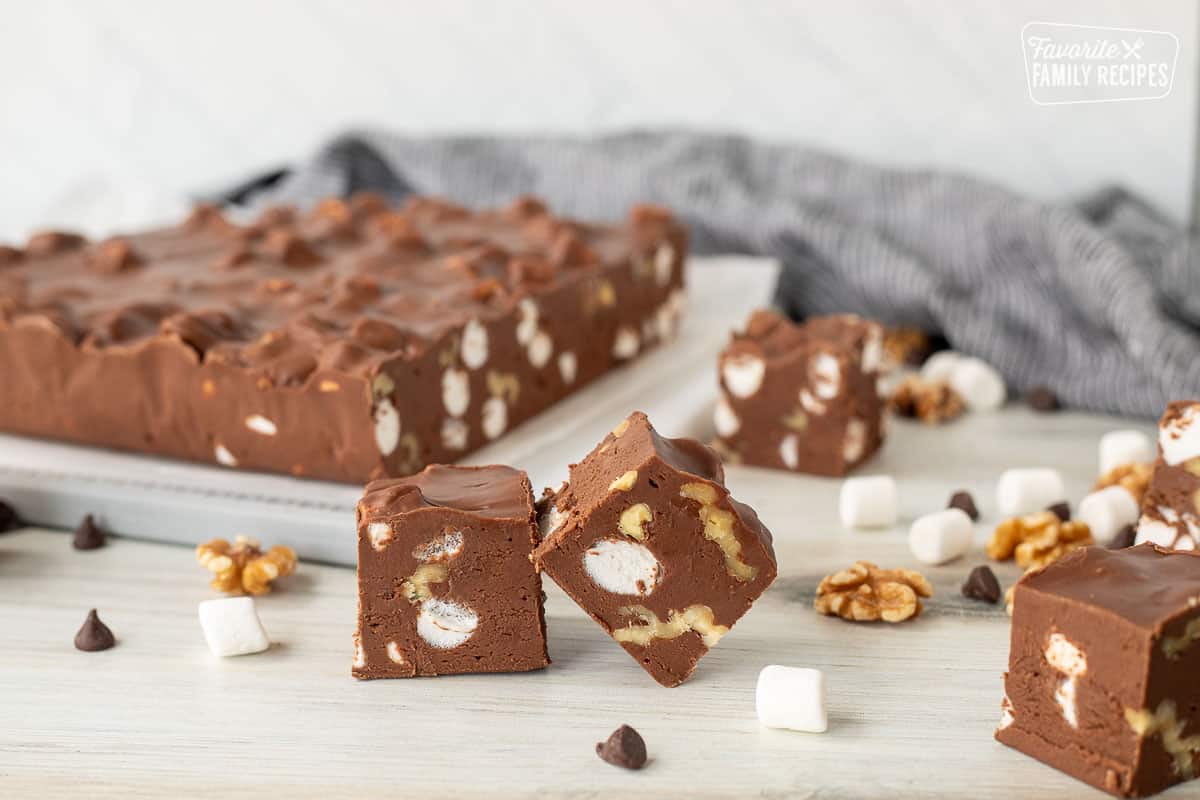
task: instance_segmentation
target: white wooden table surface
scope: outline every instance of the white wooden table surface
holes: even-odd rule
[[[981,543],[994,521],[994,481],[1005,466],[1044,464],[1062,469],[1076,501],[1094,478],[1097,437],[1125,421],[1075,414],[1040,416],[1012,409],[934,429],[897,422],[884,452],[863,473],[891,472],[900,480],[904,523],[887,532],[844,532],[836,519],[837,481],[733,468],[728,480],[736,495],[755,506],[775,534],[781,576],[757,605],[701,663],[692,680],[677,689],[662,689],[552,584],[547,584],[551,667],[540,673],[361,682],[349,678],[355,607],[353,570],[307,565],[258,606],[274,645],[264,654],[220,661],[208,654],[196,620],[196,603],[214,596],[188,548],[118,539],[100,551],[75,553],[66,534],[32,529],[0,536],[0,796],[236,796],[409,797],[892,797],[1055,798],[1102,795],[994,741],[1009,628],[1002,609],[963,600],[957,587],[971,566],[984,562]],[[818,578],[861,557],[889,566],[916,566],[904,541],[908,519],[942,505],[955,488],[971,488],[983,512],[976,548],[960,562],[926,571],[937,592],[919,620],[897,626],[857,625],[815,615],[810,606]],[[831,728],[823,735],[761,729],[753,711],[757,671],[771,663],[817,667],[826,673]],[[635,726],[645,737],[653,761],[637,774],[601,763],[592,746],[622,722]],[[115,649],[93,655],[73,650],[72,637],[93,605],[119,638]],[[1200,783],[1173,790],[1169,797],[1200,796]],[[996,569],[1006,587],[1018,574],[1007,564]]]

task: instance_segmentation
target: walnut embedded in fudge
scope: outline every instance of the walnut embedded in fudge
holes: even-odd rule
[[[1200,546],[1200,400],[1171,402],[1159,423],[1158,454],[1151,479],[1142,499],[1141,512],[1136,539],[1138,543],[1149,542],[1177,549],[1193,550]]]
[[[1123,797],[1144,797],[1196,776],[1200,761],[1200,687],[1194,679],[1200,660],[1200,555],[1144,545],[1121,551],[1094,547],[1072,552],[1045,568],[1025,576],[1015,587],[1009,667],[1005,680],[1004,712],[996,739],[1098,788]]]
[[[720,395],[713,415],[719,449],[735,462],[832,476],[843,475],[870,456],[882,444],[884,406],[876,386],[882,367],[882,328],[852,315],[817,317],[798,325],[771,311],[757,311],[719,358]]]
[[[540,580],[529,559],[538,540],[531,488],[525,473],[503,466],[471,467],[432,466],[409,478],[378,481],[369,484],[358,506],[359,548],[359,618],[353,676],[364,679],[481,672],[528,671],[548,665]]]
[[[581,463],[571,467],[569,482],[543,500],[541,527],[546,537],[534,552],[535,562],[661,684],[674,687],[688,678],[700,658],[725,635],[776,577],[776,564],[770,534],[751,508],[731,498],[725,486],[722,463],[712,450],[691,439],[669,439],[659,436],[642,412],[635,412],[615,428]]]

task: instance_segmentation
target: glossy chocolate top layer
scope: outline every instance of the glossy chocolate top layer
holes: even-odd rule
[[[69,232],[35,234],[23,247],[0,247],[0,325],[34,325],[52,330],[84,349],[134,348],[165,338],[185,343],[204,361],[226,363],[260,371],[276,385],[299,385],[320,369],[365,376],[385,358],[416,358],[442,336],[473,318],[490,319],[509,314],[522,297],[545,290],[568,274],[585,274],[648,255],[672,223],[669,213],[650,206],[636,207],[622,226],[597,227],[554,216],[537,200],[522,197],[505,209],[476,212],[433,198],[411,198],[395,211],[378,195],[359,195],[348,200],[328,199],[306,214],[286,207],[267,209],[253,224],[235,225],[212,207],[199,207],[179,226],[95,242]]]
[[[533,513],[528,480],[524,472],[502,465],[471,467],[431,465],[419,473],[405,478],[380,480],[369,483],[359,504],[360,517],[380,519],[424,508],[448,508],[487,518],[529,520]]]
[[[1056,561],[1040,572],[1028,575],[1020,582],[1029,589],[1069,599],[1088,605],[1103,608],[1142,628],[1159,628],[1182,611],[1193,609],[1200,600],[1200,552],[1167,550],[1152,544],[1145,544],[1117,551],[1093,546],[1077,550]]]

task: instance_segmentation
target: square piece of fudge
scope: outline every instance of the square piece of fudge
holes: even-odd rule
[[[540,579],[529,559],[538,538],[532,493],[526,473],[505,466],[461,467],[434,465],[411,477],[369,483],[358,506],[359,555],[358,560],[359,608],[353,676],[364,679],[465,673],[528,671],[548,666]]]
[[[1200,664],[1200,553],[1172,551],[1148,544],[1121,550],[1094,547],[1073,551],[1039,572],[1027,574],[1015,587],[1009,667],[1006,677],[1002,719],[996,739],[1100,789],[1122,797],[1143,797],[1195,776],[1200,762],[1200,684],[1195,680]]]
[[[1143,499],[1136,539],[1137,543],[1150,542],[1173,549],[1194,550],[1200,543],[1200,401],[1179,401],[1169,404],[1159,423],[1158,453],[1150,483]]]
[[[539,522],[545,537],[534,553],[535,562],[661,684],[674,687],[689,677],[699,660],[749,608],[777,576],[771,535],[751,508],[733,499],[725,488],[722,464],[714,451],[693,439],[665,439],[656,433],[644,413],[636,412],[618,425],[580,464],[571,465],[569,482],[543,499]]]
[[[876,387],[883,363],[881,326],[852,315],[814,317],[798,325],[774,312],[759,310],[751,316],[743,333],[735,333],[732,342],[719,357],[720,395],[714,413],[718,449],[733,462],[831,476],[844,475],[875,452],[882,445],[884,404]]]

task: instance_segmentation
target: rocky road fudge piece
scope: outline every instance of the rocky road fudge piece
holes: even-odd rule
[[[640,205],[619,225],[595,226],[555,216],[534,198],[522,198],[505,208],[475,212],[438,199],[412,197],[395,209],[375,194],[325,200],[309,211],[272,207],[248,224],[236,224],[211,207],[201,207],[178,226],[94,242],[63,232],[41,233],[19,248],[0,247],[0,430],[220,464],[351,482],[413,474],[426,464],[451,462],[489,442],[573,391],[672,335],[682,310],[686,232],[665,210]]]
[[[1200,400],[1171,402],[1159,423],[1158,453],[1150,483],[1144,494],[1137,531],[1136,543],[1151,542],[1170,548],[1193,550],[1200,544]]]
[[[721,639],[777,576],[771,535],[751,508],[731,498],[725,486],[723,468],[715,452],[693,439],[666,439],[657,434],[644,414],[636,412],[617,426],[580,464],[571,465],[569,482],[544,499],[540,522],[545,538],[534,553],[535,562],[661,684],[675,687],[691,674],[700,658]]]
[[[540,579],[529,560],[538,537],[531,488],[525,473],[504,466],[460,467],[434,465],[411,477],[369,483],[358,507],[359,549],[359,616],[353,676],[365,679],[462,673],[528,671],[548,665]]]
[[[1121,551],[1093,547],[1072,552],[1044,569],[1024,576],[1015,588],[1010,657],[998,740],[1094,786],[1119,796],[1142,797],[1196,776],[1200,760],[1200,685],[1195,678],[1200,666],[1200,555],[1144,545]]]
[[[882,327],[851,315],[816,317],[798,325],[773,312],[759,310],[751,316],[743,333],[737,333],[719,359],[720,396],[713,415],[720,449],[734,462],[833,476],[843,475],[874,453],[882,443],[884,403],[876,390],[882,362]]]

